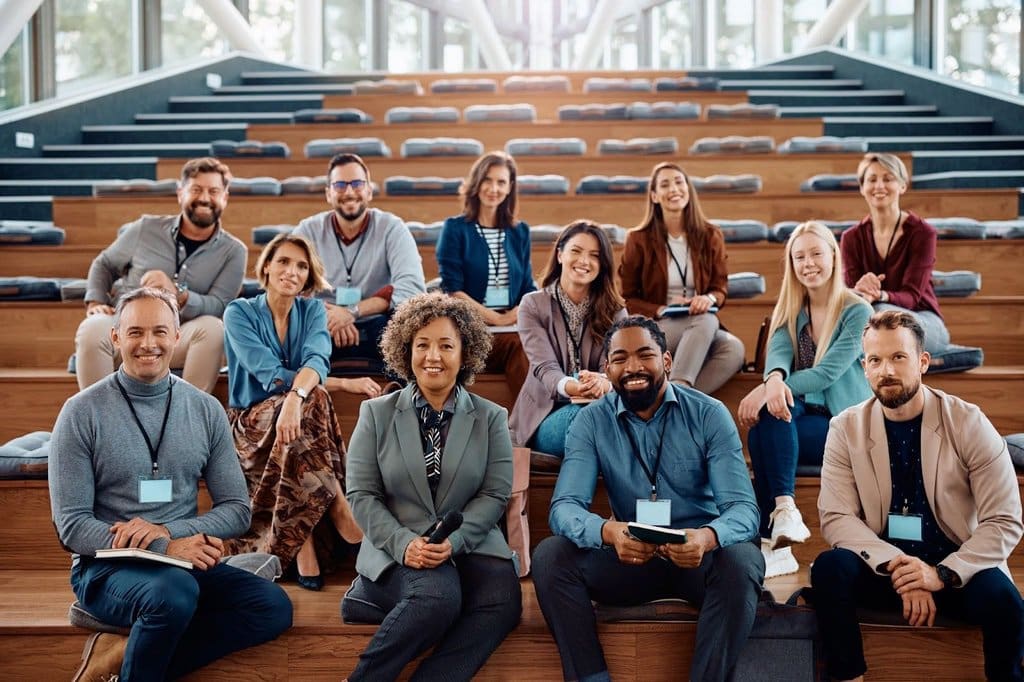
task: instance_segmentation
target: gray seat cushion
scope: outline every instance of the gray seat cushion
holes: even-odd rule
[[[60,245],[64,243],[65,237],[65,232],[62,228],[54,226],[52,222],[44,221],[34,221],[0,220],[0,245]]]
[[[657,120],[694,120],[699,119],[701,110],[700,105],[692,102],[670,102],[660,101],[652,104],[647,102],[634,102],[627,106],[627,111],[629,119],[646,120],[652,119]]]
[[[619,154],[673,154],[678,152],[678,140],[673,137],[660,137],[654,138],[638,137],[626,140],[614,139],[603,139],[598,141],[598,153],[610,155]]]
[[[230,182],[230,191],[232,195],[276,196],[282,194],[281,182],[275,178],[264,176],[259,177],[245,178],[233,177]]]
[[[127,180],[109,180],[93,183],[93,195],[97,197],[126,195],[130,194],[134,196],[176,196],[178,185],[177,180],[171,179],[160,180],[140,179],[131,179]]]
[[[445,178],[433,176],[424,177],[394,176],[386,179],[384,185],[386,195],[396,196],[457,196],[463,180],[463,178]]]
[[[862,153],[868,151],[868,143],[866,139],[858,137],[844,137],[826,136],[812,137],[796,136],[784,141],[778,148],[778,153]]]
[[[9,479],[46,478],[51,436],[50,432],[38,431],[15,438],[0,446],[0,478]]]
[[[688,151],[692,154],[717,153],[738,153],[742,154],[753,153],[768,153],[774,150],[774,140],[768,136],[726,136],[724,137],[703,137],[695,141]]]
[[[961,217],[946,217],[944,218],[928,218],[927,222],[935,228],[939,239],[986,239],[986,224],[971,218]]]
[[[1009,435],[1005,437],[1008,447],[1009,453],[1014,464],[1015,468],[1018,472],[1024,471],[1024,433],[1018,433]]]
[[[354,83],[355,94],[399,94],[420,95],[424,93],[421,84],[415,80],[383,79],[379,80],[361,80]]]
[[[242,287],[238,295],[241,298],[252,298],[258,295],[263,291],[257,279],[247,277],[243,279]]]
[[[490,78],[455,78],[451,79],[439,79],[430,84],[430,92],[435,93],[472,93],[487,92],[492,93],[497,91],[497,80]]]
[[[372,123],[373,118],[360,109],[354,108],[337,108],[335,109],[302,109],[294,112],[294,119],[296,123]]]
[[[697,90],[710,91],[716,91],[720,89],[720,83],[718,78],[714,77],[696,77],[688,76],[675,78],[667,77],[662,77],[655,79],[654,86],[656,91],[664,91],[668,92],[675,91]]]
[[[286,158],[290,156],[290,150],[287,144],[277,141],[264,142],[253,140],[236,141],[230,140],[216,140],[210,143],[210,152],[212,156],[229,158],[236,157],[253,157]]]
[[[391,157],[391,149],[378,137],[360,137],[358,138],[320,138],[312,140],[306,144],[304,151],[307,158],[328,158],[341,153],[351,153],[366,157]]]
[[[1011,220],[984,221],[986,238],[995,239],[1019,239],[1024,238],[1024,219],[1017,219]]]
[[[951,271],[947,272],[935,270],[932,273],[931,281],[936,295],[940,297],[968,297],[978,292],[981,287],[981,277],[980,273],[965,270]]]
[[[691,180],[694,186],[699,192],[754,193],[760,192],[762,188],[762,181],[759,175],[748,174],[738,175],[715,175],[704,177],[691,176]]]
[[[553,155],[582,155],[586,153],[586,143],[581,138],[572,137],[568,138],[513,138],[506,143],[505,151],[512,156],[540,155],[544,156]]]
[[[588,77],[583,84],[583,92],[650,92],[652,89],[652,84],[650,80],[646,78],[602,77]]]
[[[416,122],[449,123],[457,122],[459,118],[459,111],[455,107],[447,106],[430,107],[416,106],[401,106],[388,109],[385,115],[385,122],[390,123],[409,123]]]
[[[932,354],[927,373],[932,374],[966,371],[981,366],[984,361],[983,348],[963,346],[956,344],[951,344],[942,350]]]
[[[570,82],[567,76],[561,75],[527,76],[514,75],[506,78],[502,84],[505,92],[570,92]]]
[[[722,231],[726,243],[737,243],[754,242],[766,240],[768,235],[768,229],[766,224],[760,221],[752,220],[735,220],[714,219],[710,220]]]
[[[454,156],[478,156],[483,154],[484,148],[481,141],[470,138],[434,137],[410,138],[401,143],[401,156],[405,157]]]
[[[66,282],[72,281],[73,278],[53,278],[25,276],[17,277],[0,277],[0,300],[11,301],[61,301],[61,286]]]
[[[588,175],[581,179],[576,188],[576,194],[644,194],[647,190],[648,177],[619,175],[614,176],[596,175]]]
[[[431,223],[425,223],[414,221],[408,221],[406,224],[417,245],[426,246],[436,245],[445,221],[438,221]]]
[[[273,225],[263,225],[252,228],[252,240],[253,244],[261,246],[267,244],[274,238],[280,234],[289,233],[295,229],[295,225],[287,224],[275,224]]]
[[[560,195],[565,195],[569,193],[570,184],[569,179],[561,175],[553,174],[547,174],[543,175],[519,175],[517,181],[519,195],[535,195],[539,194]]]
[[[628,107],[624,104],[571,104],[558,107],[558,119],[564,121],[593,120],[628,120]]]
[[[858,178],[856,174],[819,174],[809,178],[801,183],[800,188],[800,192],[833,191],[858,191],[860,187]]]
[[[766,290],[766,283],[764,277],[758,273],[754,272],[729,273],[727,280],[727,293],[730,298],[739,299],[749,299],[764,294]]]
[[[768,237],[769,241],[783,243],[787,241],[790,235],[800,222],[796,221],[780,221],[772,226],[769,231]],[[827,227],[838,240],[844,231],[857,224],[858,221],[849,220],[851,221],[819,221]]]
[[[281,181],[281,195],[308,194],[322,194],[326,188],[327,178],[324,174],[319,176],[294,176],[286,178]]]
[[[527,103],[520,103],[516,104],[472,105],[466,107],[462,113],[466,122],[504,121],[515,122],[531,122],[537,120],[537,114],[534,106]]]

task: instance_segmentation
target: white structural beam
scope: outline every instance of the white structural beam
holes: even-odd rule
[[[482,0],[468,0],[460,4],[471,30],[475,32],[487,68],[496,71],[512,71],[511,61],[494,24],[493,18]]]
[[[616,18],[623,5],[622,0],[599,0],[584,34],[581,47],[574,60],[572,68],[576,70],[585,70],[594,69],[599,61],[604,43],[610,33]]]
[[[846,26],[857,17],[869,0],[835,0],[826,10],[821,17],[808,33],[804,46],[804,50],[808,50],[833,45],[843,36]]]
[[[296,0],[295,7],[295,21],[293,33],[293,53],[297,62],[310,69],[323,69],[323,38],[322,34],[323,18],[323,0]]]
[[[0,0],[0,16],[2,20],[0,24],[0,58],[5,54],[42,3],[42,0]]]
[[[224,35],[234,50],[250,52],[259,55],[264,55],[264,50],[253,33],[249,24],[230,0],[197,0],[199,4]]]
[[[755,60],[762,63],[778,58],[783,53],[783,23],[782,19],[783,7],[783,0],[759,0],[756,4],[756,14],[754,24],[754,38]]]
[[[529,8],[529,68],[535,70],[551,70],[554,66],[554,12],[553,4],[548,2],[539,3],[534,1]]]

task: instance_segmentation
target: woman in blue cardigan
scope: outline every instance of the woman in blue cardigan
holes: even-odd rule
[[[519,302],[525,294],[534,291],[529,226],[516,218],[517,204],[516,165],[512,157],[502,151],[491,151],[479,158],[473,165],[461,189],[463,214],[446,219],[436,249],[442,290],[455,297],[468,301],[489,327],[513,327],[517,324]],[[512,395],[518,395],[525,380],[529,364],[516,331],[512,330],[494,334],[494,344],[484,371],[505,373]]]
[[[846,408],[867,399],[872,394],[859,363],[861,352],[861,334],[872,311],[868,304],[844,285],[838,243],[826,226],[817,222],[804,222],[795,229],[786,244],[784,273],[781,291],[772,315],[763,382],[741,401],[738,411],[740,425],[750,427],[748,446],[755,477],[754,485],[761,514],[762,549],[766,560],[766,577],[796,572],[799,568],[789,545],[806,541],[810,534],[794,501],[797,464],[821,465],[829,419]]]

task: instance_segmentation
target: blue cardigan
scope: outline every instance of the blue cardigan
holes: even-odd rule
[[[473,222],[460,215],[451,217],[445,221],[436,249],[442,290],[450,294],[462,291],[478,302],[484,302],[487,287],[490,261],[486,243]],[[510,306],[517,306],[524,295],[535,290],[531,261],[531,247],[529,226],[521,221],[505,231],[504,245],[508,263]]]
[[[834,330],[827,350],[819,362],[812,368],[793,371],[796,356],[790,335],[785,327],[778,328],[770,339],[767,350],[764,377],[776,370],[782,371],[787,385],[795,396],[801,396],[808,402],[826,406],[833,417],[845,409],[869,398],[872,394],[859,361],[862,354],[861,338],[862,332],[872,312],[871,307],[865,303],[853,301],[845,307]],[[807,323],[806,310],[801,310],[797,319],[797,331]]]

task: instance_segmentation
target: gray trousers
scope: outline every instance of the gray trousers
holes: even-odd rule
[[[950,336],[942,318],[932,311],[911,311],[889,303],[874,303],[873,308],[875,312],[891,310],[910,313],[915,316],[923,328],[925,335],[924,350],[932,354],[944,350],[950,343]]]
[[[710,313],[659,319],[657,323],[666,336],[668,349],[673,356],[673,364],[669,379],[674,382],[685,381],[704,394],[711,394],[728,382],[743,366],[745,349],[741,340],[727,331],[721,329],[717,315]]]

